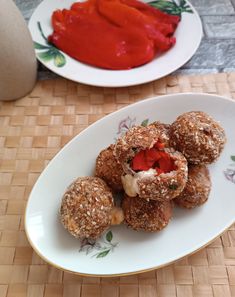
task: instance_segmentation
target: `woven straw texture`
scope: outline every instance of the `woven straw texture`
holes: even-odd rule
[[[169,266],[150,272],[132,276],[109,278],[94,278],[82,277],[61,271],[47,264],[37,256],[30,246],[25,236],[23,219],[26,202],[33,186],[38,177],[49,161],[70,139],[92,123],[101,118],[105,115],[134,102],[150,97],[159,95],[182,92],[202,92],[227,96],[235,99],[235,73],[229,74],[213,74],[201,76],[171,76],[154,82],[139,86],[115,89],[111,88],[99,88],[86,86],[61,79],[39,81],[30,95],[14,102],[0,102],[0,273],[0,297],[66,297],[92,297],[96,296],[109,297],[189,297],[193,296],[218,297],[228,297],[235,296],[235,230],[234,225],[220,237],[204,249]]]

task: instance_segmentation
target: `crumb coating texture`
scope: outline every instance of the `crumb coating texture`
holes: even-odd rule
[[[208,199],[211,188],[211,182],[208,168],[204,165],[190,165],[189,167],[188,176],[188,180],[184,189],[177,198],[173,201],[178,205],[182,207],[190,209],[201,205],[205,203]]]
[[[121,191],[123,188],[121,178],[122,174],[124,173],[121,165],[116,159],[113,153],[114,149],[114,145],[112,143],[109,147],[101,151],[98,156],[96,160],[95,176],[99,177],[105,181],[108,185],[110,187],[115,191]]]
[[[178,117],[175,122],[171,125],[170,130],[170,145],[182,153],[190,163],[195,164],[209,164],[215,161],[219,156],[224,147],[226,140],[225,132],[223,128],[210,116],[203,112],[199,111],[193,111],[182,114]]]
[[[172,216],[173,204],[172,202],[161,202],[150,200],[148,201],[138,197],[133,198],[125,195],[122,203],[122,207],[124,212],[125,223],[130,227],[135,230],[140,231],[138,230],[153,232],[159,231],[163,229],[163,228],[167,226]]]
[[[103,180],[97,177],[81,177],[72,183],[63,196],[60,212],[61,221],[63,225],[71,234],[77,238],[87,238],[96,239],[108,228],[111,222],[111,211],[114,205],[113,200],[112,192]]]

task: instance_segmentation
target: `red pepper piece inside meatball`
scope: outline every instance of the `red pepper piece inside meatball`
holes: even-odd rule
[[[135,171],[145,171],[150,169],[151,168],[156,170],[156,175],[163,173],[167,173],[176,169],[174,162],[170,157],[164,150],[163,152],[164,144],[159,141],[155,143],[154,147],[144,150],[140,150],[134,157],[131,162],[131,168]]]
[[[122,166],[125,173],[122,177],[122,181],[124,189],[127,195],[133,197],[139,195],[140,198],[162,201],[168,201],[178,196],[185,186],[187,179],[187,161],[183,155],[171,148],[165,147],[165,144],[161,141],[160,136],[162,135],[161,130],[152,125],[146,127],[136,126],[127,131],[127,133],[117,140],[114,151],[116,157]]]

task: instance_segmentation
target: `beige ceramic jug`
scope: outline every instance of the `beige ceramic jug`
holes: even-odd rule
[[[20,12],[12,0],[0,0],[0,100],[13,100],[22,97],[31,91],[34,85],[36,80],[37,66],[34,48],[33,47],[33,42],[25,21]]]

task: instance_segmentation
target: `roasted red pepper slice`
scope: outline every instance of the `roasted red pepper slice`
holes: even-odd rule
[[[117,70],[122,69],[128,69],[145,64],[152,60],[156,54],[159,54],[169,49],[175,42],[175,38],[172,36],[180,18],[170,16],[148,5],[135,0],[87,0],[89,1],[74,3],[69,10],[58,10],[53,13],[52,18],[53,34],[48,38],[51,43],[72,57],[78,60],[98,67]]]
[[[152,168],[156,170],[157,174],[166,173],[171,172],[169,171],[175,170],[175,167],[174,162],[167,153],[162,150],[162,144],[158,141],[154,146],[153,148],[139,151],[134,157],[131,163],[131,168],[135,171],[146,171]],[[158,149],[157,146],[161,146],[161,150]]]
[[[161,154],[160,153],[157,149],[153,148],[152,148],[148,150],[145,150],[145,154],[146,162],[150,169],[151,168],[152,168],[154,164],[155,163],[161,158]]]
[[[84,9],[84,13],[76,13],[75,10],[70,11],[66,10],[58,11],[53,14],[52,22],[54,26],[54,33],[49,37],[49,41],[56,45],[59,48],[72,57],[80,61],[100,67],[111,69],[127,69],[144,64],[153,59],[155,53],[153,43],[142,30],[131,26],[129,30],[114,25],[109,22],[94,10],[89,11],[89,15]]]
[[[156,53],[168,50],[171,46],[175,44],[175,38],[167,37],[161,32],[165,30],[167,34],[165,35],[171,35],[174,31],[173,27],[168,24],[161,23],[152,15],[150,15],[143,13],[134,7],[129,6],[123,3],[118,0],[97,0],[97,6],[100,13],[104,16],[111,22],[128,30],[132,26],[137,27],[145,32],[149,38],[153,40],[155,45],[155,49]]]
[[[160,23],[170,24],[175,28],[176,28],[180,20],[180,17],[175,15],[170,15],[165,13],[160,10],[149,5],[141,1],[135,0],[120,0],[121,2],[126,4],[132,7],[134,7],[143,13],[147,15],[151,16],[160,21],[162,22]]]
[[[132,161],[132,162],[131,166],[133,170],[138,171],[143,171],[143,170],[145,171],[149,169],[150,168],[148,164],[146,163],[146,159],[145,152],[146,151],[142,150],[136,154]]]

